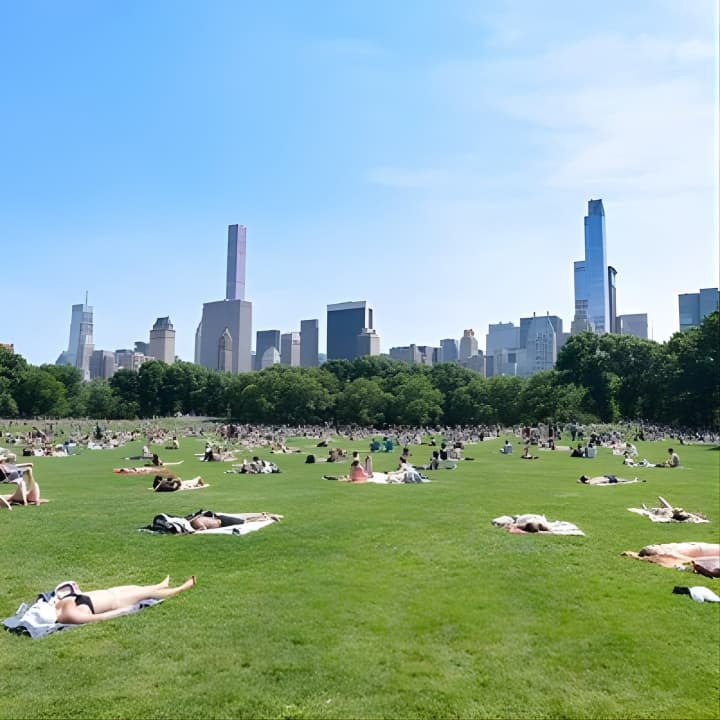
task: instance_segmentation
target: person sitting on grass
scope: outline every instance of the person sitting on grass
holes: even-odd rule
[[[13,505],[39,505],[47,502],[47,499],[41,498],[39,485],[30,474],[30,483],[23,480],[19,481],[14,492],[6,495],[0,495],[0,509],[7,509],[11,510]]]
[[[678,455],[674,452],[673,448],[668,448],[668,453],[669,457],[664,463],[656,464],[655,467],[675,468],[680,466],[680,460]]]
[[[590,477],[582,474],[578,480],[578,483],[589,485],[599,485],[622,484],[626,484],[639,482],[638,478],[628,479],[620,478],[614,475],[609,474],[600,476]]]
[[[120,586],[83,593],[75,591],[63,598],[55,601],[56,622],[62,624],[85,624],[113,618],[128,614],[131,608],[141,601],[150,599],[161,600],[172,597],[196,585],[195,576],[192,576],[182,584],[174,588],[169,587],[169,576],[158,584],[145,586],[133,585]]]
[[[23,480],[29,484],[34,483],[33,470],[33,463],[22,463],[16,464],[0,461],[0,482],[16,482]]]

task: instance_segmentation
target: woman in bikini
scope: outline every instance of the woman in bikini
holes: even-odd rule
[[[55,602],[56,622],[63,624],[84,624],[114,618],[127,614],[132,607],[143,600],[151,599],[162,600],[178,594],[194,586],[196,581],[193,575],[188,580],[174,588],[169,587],[169,576],[158,584],[145,586],[129,585],[80,593],[78,586],[69,586],[70,593]]]

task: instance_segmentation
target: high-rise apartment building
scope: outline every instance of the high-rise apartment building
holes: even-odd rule
[[[441,362],[457,362],[459,358],[459,353],[458,342],[456,339],[449,338],[440,340],[441,356]]]
[[[373,354],[379,354],[379,337],[373,330],[373,311],[366,301],[355,301],[333,304],[328,304],[327,309],[327,360],[340,359],[351,360],[362,355]]]
[[[201,322],[196,333],[195,359],[199,364],[209,369],[216,369],[235,373],[251,371],[252,311],[252,304],[244,299],[245,282],[246,232],[245,226],[231,224],[228,228],[228,242],[226,288],[226,296],[224,300],[204,303]]]
[[[608,284],[609,277],[606,251],[605,228],[605,215],[602,200],[591,200],[588,204],[588,214],[584,219],[585,245],[585,259],[574,263],[575,307],[575,319],[579,328],[584,321],[598,333],[610,332],[610,296]]]
[[[175,331],[169,317],[158,317],[149,334],[149,356],[162,361],[168,364],[172,364],[175,359]]]
[[[292,366],[296,367],[300,365],[300,356],[301,344],[300,333],[296,331],[282,334],[280,340],[280,348],[281,364],[287,366]]]
[[[705,288],[696,293],[681,294],[678,296],[679,306],[679,322],[680,330],[684,331],[694,327],[698,327],[702,321],[706,316],[719,309],[720,297],[720,293],[718,288]]]
[[[618,316],[618,321],[619,333],[634,336],[643,339],[648,339],[648,315],[644,313],[642,314],[627,314]]]
[[[315,367],[319,365],[319,323],[318,319],[301,320],[300,331],[300,365],[303,367]]]
[[[273,353],[268,351],[275,350],[279,357],[281,345],[281,332],[277,330],[256,331],[255,370],[260,370],[275,363],[275,357]]]

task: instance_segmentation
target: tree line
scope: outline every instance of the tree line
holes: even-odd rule
[[[236,375],[206,369],[183,360],[170,365],[155,360],[144,363],[137,372],[121,368],[109,379],[96,379],[85,383],[75,367],[50,365],[32,366],[21,356],[0,347],[0,418],[79,417],[130,419],[181,414],[229,418],[242,422],[292,424],[335,422],[379,426],[387,424],[507,425],[542,422],[613,422],[623,419],[701,428],[720,428],[720,398],[718,356],[720,349],[720,317],[717,312],[705,318],[700,327],[675,335],[663,344],[626,335],[582,333],[571,337],[560,351],[555,368],[526,378],[506,376],[486,378],[452,363],[429,366],[410,365],[383,357],[362,357],[352,361],[332,360],[317,368],[274,366],[261,371]]]

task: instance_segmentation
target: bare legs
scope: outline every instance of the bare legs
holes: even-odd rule
[[[182,584],[173,588],[169,587],[169,576],[158,584],[145,586],[133,585],[119,586],[103,590],[91,591],[86,593],[92,601],[96,613],[100,613],[132,606],[143,600],[150,599],[162,600],[176,595],[194,586],[196,576],[192,576]]]

